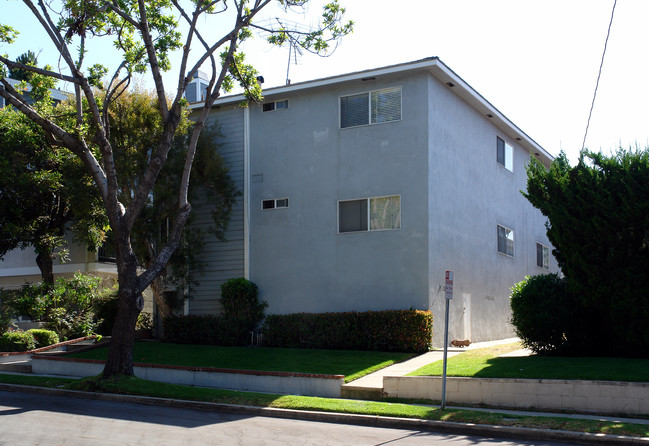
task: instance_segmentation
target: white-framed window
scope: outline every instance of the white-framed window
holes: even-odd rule
[[[498,252],[513,257],[514,255],[514,231],[506,227],[497,224]]]
[[[550,270],[550,248],[547,246],[540,243],[536,243],[536,260],[537,266],[546,270]]]
[[[513,149],[512,145],[507,142],[503,139],[497,136],[497,162],[508,170],[513,172]]]
[[[401,86],[398,86],[352,95],[340,97],[340,124],[341,128],[346,128],[401,120]]]
[[[263,210],[283,208],[288,208],[288,203],[289,199],[287,198],[279,198],[275,199],[268,199],[262,200],[262,208]]]
[[[338,233],[399,229],[401,217],[400,204],[400,195],[388,196],[366,198],[350,200],[342,200],[338,202]]]
[[[266,112],[283,109],[287,109],[288,107],[288,99],[285,99],[285,100],[266,102],[262,105],[262,112]]]

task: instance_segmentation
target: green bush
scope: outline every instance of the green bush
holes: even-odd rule
[[[55,344],[59,342],[59,338],[57,334],[53,331],[45,329],[31,329],[26,332],[30,333],[33,337],[35,341],[35,347],[38,348],[44,347]]]
[[[258,295],[258,287],[253,283],[243,278],[229,279],[221,285],[221,298],[219,299],[223,307],[223,317],[230,322],[233,328],[246,331],[251,331],[255,329],[264,318],[264,311],[268,304],[264,301],[259,302]]]
[[[3,302],[17,315],[27,316],[33,320],[46,323],[46,327],[56,332],[60,339],[66,340],[71,338],[91,335],[97,325],[93,320],[93,302],[98,298],[101,279],[94,276],[77,273],[71,278],[58,278],[53,286],[45,283],[37,284],[26,284],[20,289],[2,293]]]
[[[511,321],[518,336],[526,347],[539,354],[566,354],[578,352],[581,338],[583,331],[579,322],[580,317],[574,300],[567,289],[566,280],[555,274],[544,274],[526,278],[512,287],[511,301],[512,317]]]
[[[388,310],[381,311],[311,314],[303,313],[283,315],[270,315],[266,317],[263,329],[265,346],[280,347],[392,351],[415,352],[429,351],[432,338],[432,315],[430,311],[410,310]]]
[[[52,320],[46,322],[45,327],[48,329],[56,332],[60,339],[66,340],[89,336],[95,332],[97,325],[91,312],[75,313],[68,312],[65,308],[55,308],[51,310]]]
[[[141,312],[138,316],[136,323],[136,330],[153,330],[154,326],[154,322],[153,315],[147,312]]]
[[[3,333],[9,330],[10,327],[12,327],[12,311],[7,306],[2,304],[2,296],[0,293],[0,333]]]
[[[94,313],[95,321],[97,324],[96,333],[107,336],[111,334],[112,328],[114,324],[117,311],[118,297],[118,292],[117,288],[112,288],[101,293],[95,301],[94,306]]]
[[[10,331],[0,335],[0,351],[7,352],[21,352],[33,350],[35,347],[35,340],[32,334],[28,332],[18,331]]]
[[[235,321],[222,316],[206,315],[201,316],[197,315],[181,316],[170,315],[164,318],[163,323],[165,340],[169,342],[199,344],[230,346],[243,346],[250,344],[250,331],[243,325]]]
[[[16,315],[25,316],[35,321],[41,321],[46,319],[49,299],[49,294],[51,290],[51,286],[46,284],[31,284],[27,283],[19,289],[2,291],[1,299],[5,304],[8,309]]]

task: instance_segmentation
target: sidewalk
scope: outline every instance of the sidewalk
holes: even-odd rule
[[[383,397],[383,376],[404,376],[430,363],[443,360],[444,353],[443,349],[431,351],[397,364],[385,368],[352,382],[343,385],[343,396],[349,398],[364,398],[377,400]],[[595,415],[518,410],[508,410],[502,409],[453,406],[447,406],[448,409],[455,409],[499,413],[520,416],[553,417],[594,420],[613,422],[622,422],[640,424],[649,424],[649,419],[631,418]],[[466,348],[458,348],[450,347],[447,352],[449,358],[469,350],[504,344],[509,344],[520,341],[517,337],[499,340],[474,343]],[[506,357],[528,356],[532,352],[526,348],[501,355]]]
[[[442,348],[437,350],[430,351],[421,355],[400,363],[385,368],[347,384],[343,384],[343,388],[359,390],[364,389],[376,391],[383,391],[383,376],[404,376],[430,363],[443,360],[444,352]],[[501,339],[503,340],[481,342],[475,343],[465,348],[448,347],[448,358],[452,357],[468,350],[482,348],[497,345],[518,342],[518,338]],[[506,354],[509,356],[518,356],[529,355],[529,351],[524,349]]]

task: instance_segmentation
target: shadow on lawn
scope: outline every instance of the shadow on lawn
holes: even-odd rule
[[[540,379],[591,380],[643,382],[649,382],[649,359],[623,358],[566,357],[532,355],[525,357],[499,357],[488,359],[484,368],[474,373],[475,378],[505,378]]]

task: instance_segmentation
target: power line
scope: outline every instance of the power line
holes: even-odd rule
[[[606,38],[603,52],[600,65],[595,88],[590,110],[587,122],[587,124],[582,144],[581,150],[583,151],[585,147],[585,143],[587,136],[591,118],[597,93],[599,83],[603,65],[607,47],[608,40],[609,38],[614,15],[617,0],[615,0],[612,10]]]

